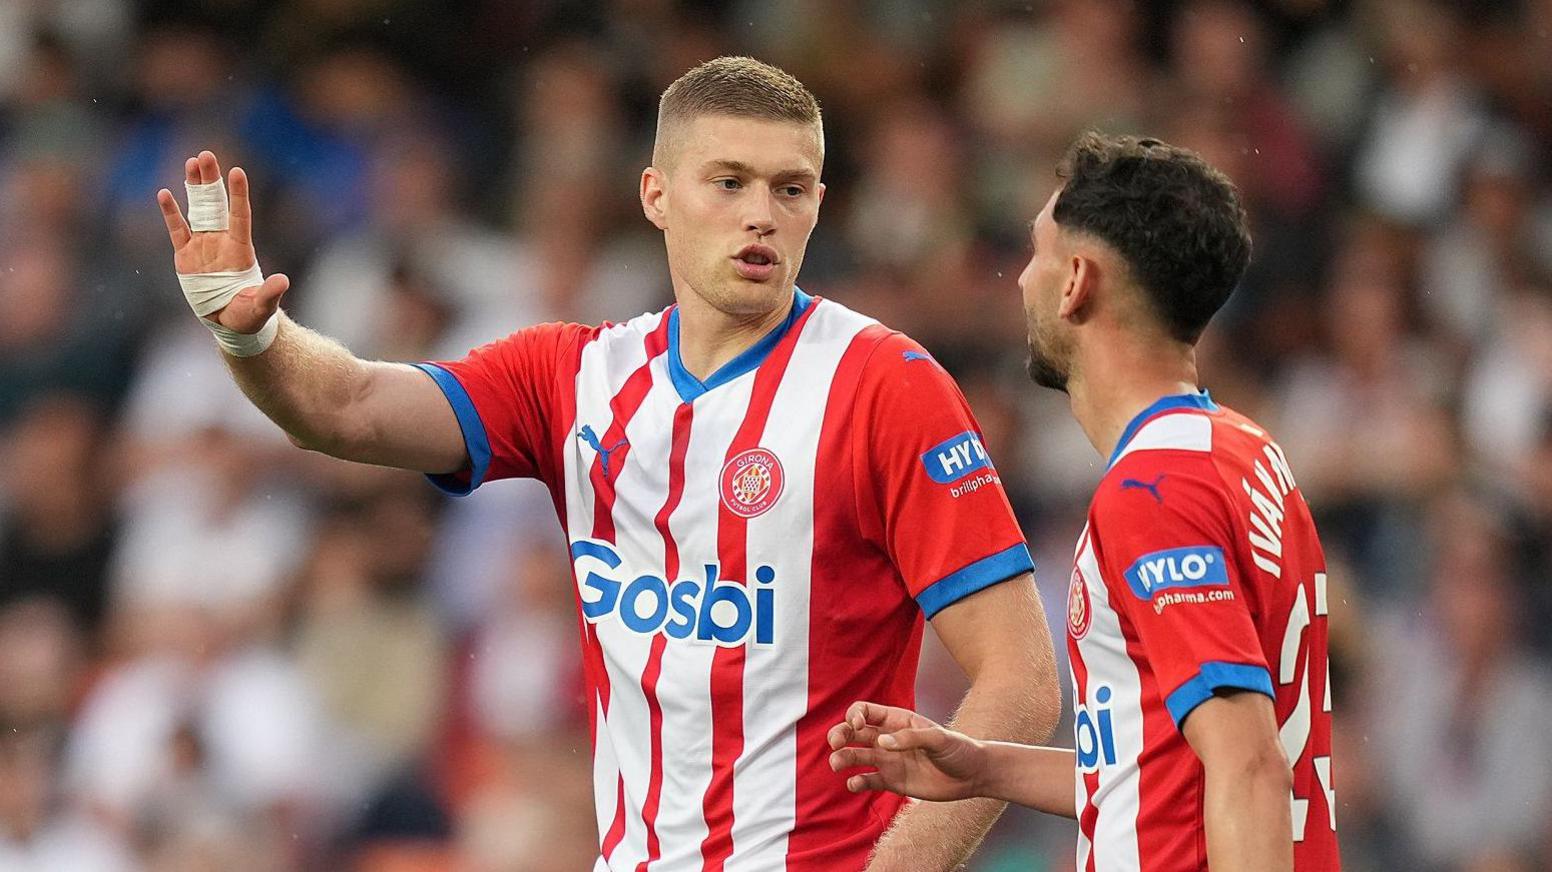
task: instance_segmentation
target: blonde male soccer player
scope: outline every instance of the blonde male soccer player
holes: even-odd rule
[[[188,160],[189,223],[168,191],[158,193],[186,296],[219,341],[236,382],[298,445],[350,460],[421,470],[455,494],[507,476],[536,477],[548,486],[571,549],[591,711],[601,870],[948,870],[968,856],[1003,806],[991,801],[903,806],[898,796],[851,794],[827,766],[826,730],[858,696],[909,706],[925,617],[972,680],[955,724],[970,734],[1001,739],[1044,739],[1059,711],[1052,647],[1032,582],[1030,557],[968,407],[952,380],[916,343],[834,302],[807,295],[794,285],[822,198],[823,131],[817,102],[792,76],[748,58],[721,58],[692,69],[662,95],[653,163],[641,175],[642,211],[664,234],[676,305],[615,325],[548,324],[523,329],[458,361],[416,366],[362,361],[277,310],[288,279],[259,274],[252,245],[247,178],[234,167],[229,208],[214,155]]]
[[[1310,514],[1283,453],[1265,430],[1199,391],[1193,345],[1240,278],[1251,252],[1244,214],[1230,182],[1192,153],[1152,140],[1090,135],[1074,144],[1061,167],[1064,181],[1032,225],[1033,256],[1019,279],[1027,316],[1033,380],[1069,394],[1074,414],[1097,450],[1109,459],[1079,543],[1069,591],[1068,647],[1076,705],[1075,751],[975,740],[900,708],[859,702],[830,733],[835,769],[870,768],[848,779],[852,790],[893,790],[940,801],[973,795],[997,797],[1079,820],[1078,870],[1312,872],[1339,869],[1331,772],[1331,699],[1327,665],[1327,595],[1324,557]]]

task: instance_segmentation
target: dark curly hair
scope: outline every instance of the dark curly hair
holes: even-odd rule
[[[1064,183],[1051,213],[1058,225],[1102,239],[1123,257],[1155,313],[1174,339],[1193,344],[1238,283],[1250,259],[1251,245],[1246,216],[1233,183],[1193,152],[1152,139],[1129,136],[1107,136],[1091,132],[1080,137],[1065,154],[1058,172]]]

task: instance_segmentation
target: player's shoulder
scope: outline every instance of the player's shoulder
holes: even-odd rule
[[[668,346],[668,318],[673,310],[669,307],[656,312],[644,313],[622,322],[606,322],[596,325],[569,323],[544,324],[528,329],[543,331],[535,342],[545,353],[554,354],[566,367],[583,368],[584,357],[602,365],[607,361],[617,359],[634,359],[650,353],[655,343],[659,351]]]
[[[640,314],[623,322],[612,322],[606,321],[594,327],[583,327],[583,325],[565,325],[569,327],[582,327],[581,338],[607,345],[631,345],[638,346],[649,335],[666,329],[673,307],[668,307],[659,311]]]
[[[1114,513],[1194,512],[1208,510],[1222,502],[1225,488],[1214,458],[1223,446],[1222,426],[1234,413],[1211,400],[1205,393],[1162,398],[1134,418],[1123,432],[1094,496],[1093,507],[1098,518]]]
[[[873,318],[833,300],[818,296],[810,297],[800,292],[800,304],[804,306],[801,345],[808,349],[830,348],[836,350],[853,350],[865,356],[894,332]]]
[[[852,342],[862,357],[863,379],[892,390],[910,391],[910,384],[923,378],[952,381],[947,372],[924,346],[903,332],[883,324],[867,316],[833,303],[828,303],[833,309],[832,320],[856,326]]]
[[[1265,429],[1237,411],[1216,402],[1205,392],[1164,397],[1139,413],[1125,428],[1107,464],[1107,472],[1113,472],[1121,467],[1144,468],[1151,466],[1189,466],[1261,453],[1264,446],[1272,443],[1272,437]]]
[[[952,377],[921,344],[906,334],[833,300],[815,296],[812,300],[802,335],[804,344],[811,349],[830,344],[833,352],[842,355],[842,367],[855,366],[860,370],[857,382],[866,393],[905,398],[928,382],[953,384]]]
[[[1130,461],[1129,465],[1192,461],[1210,456],[1214,448],[1215,423],[1226,411],[1205,392],[1162,397],[1137,414],[1125,427],[1108,461],[1107,468],[1113,471],[1124,462]]]
[[[1091,517],[1099,521],[1143,517],[1156,518],[1166,516],[1216,514],[1230,503],[1230,495],[1209,455],[1177,452],[1151,452],[1129,457],[1107,471],[1095,491],[1091,506]]]
[[[546,322],[526,326],[504,336],[475,347],[460,361],[449,361],[438,365],[460,365],[468,367],[505,368],[515,371],[545,365],[566,358],[568,350],[573,350],[595,335],[599,328],[569,322]]]
[[[1276,466],[1286,467],[1286,458],[1268,430],[1246,416],[1224,406],[1214,420],[1214,459],[1222,465],[1235,468],[1251,465],[1266,458]]]

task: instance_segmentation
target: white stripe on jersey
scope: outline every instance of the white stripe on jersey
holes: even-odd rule
[[[648,858],[645,824],[640,812],[647,800],[652,767],[650,710],[640,682],[650,657],[652,636],[630,632],[616,615],[594,624],[602,647],[610,685],[610,707],[607,722],[611,737],[628,736],[633,740],[615,743],[615,753],[625,780],[627,803],[624,837],[609,859],[617,867]],[[611,473],[615,484],[615,518],[629,512],[640,512],[652,519],[667,499],[671,428],[660,426],[664,420],[671,420],[679,399],[666,372],[665,356],[659,355],[649,365],[654,380],[641,406],[624,431],[631,446],[619,468]],[[628,568],[662,574],[666,549],[659,533],[652,525],[638,526],[616,523],[615,535],[618,552],[631,554],[639,561]],[[604,417],[593,427],[601,436],[610,418]]]
[[[1212,418],[1197,411],[1183,411],[1160,415],[1144,424],[1124,448],[1111,465],[1134,451],[1167,449],[1210,452],[1212,447]]]
[[[586,421],[596,429],[607,428],[613,416],[608,404],[629,376],[647,360],[643,340],[659,323],[663,313],[641,316],[627,323],[612,326],[583,348],[577,380],[577,419],[573,423],[562,452],[565,467],[566,523],[569,542],[592,538],[595,495],[589,473],[594,453],[579,450],[578,429]],[[618,779],[624,775],[610,729],[610,718],[621,714],[620,696],[627,691],[611,670],[608,675],[611,699],[607,716],[598,702],[594,748],[594,773],[595,805],[600,840],[609,831],[617,811]],[[626,796],[626,838],[615,851],[624,850],[631,837],[630,796]],[[635,695],[641,709],[639,717],[645,726],[645,705],[638,686]],[[639,797],[645,795],[645,782],[636,788],[627,782],[627,792],[637,788]],[[643,837],[639,818],[634,827],[638,841]]]
[[[745,747],[735,766],[733,848],[725,867],[729,872],[785,869],[788,833],[796,821],[797,723],[808,709],[810,587],[814,533],[814,475],[826,402],[840,359],[857,333],[877,322],[832,304],[814,310],[796,343],[786,373],[775,394],[761,445],[782,459],[787,485],[777,508],[749,520],[747,527],[747,564],[751,571],[761,563],[774,564],[779,556],[787,568],[777,582],[781,590],[775,647],[750,645],[746,650],[743,716]]]
[[[1128,654],[1117,611],[1112,607],[1087,528],[1083,530],[1075,570],[1080,573],[1089,595],[1092,622],[1086,635],[1078,641],[1079,653],[1088,679],[1082,694],[1092,715],[1099,706],[1095,698],[1101,684],[1109,686],[1111,695],[1107,708],[1111,711],[1116,763],[1099,767],[1099,781],[1091,801],[1102,809],[1096,822],[1093,843],[1103,847],[1096,857],[1095,872],[1117,872],[1140,869],[1136,822],[1140,804],[1138,766],[1143,744],[1144,719],[1139,672]],[[1084,869],[1092,846],[1080,839],[1078,869]],[[1084,807],[1086,787],[1081,770],[1077,780],[1079,814]]]
[[[601,702],[596,696],[591,702],[594,708],[597,735],[594,742],[593,785],[599,840],[603,839],[604,834],[608,832],[618,811],[618,791],[621,774],[614,752],[613,745],[606,732],[605,717]],[[602,868],[607,869],[601,856],[597,859]]]
[[[713,728],[709,689],[716,644],[666,644],[657,689],[663,712],[663,777],[656,825],[663,856],[651,870],[700,868],[700,846],[707,834],[702,801],[711,779]],[[681,556],[680,578],[704,579],[704,559],[717,559],[719,501],[706,495],[719,495],[721,467],[753,393],[753,378],[738,379],[697,398],[685,463],[684,497],[670,519],[670,530]],[[694,700],[694,705],[674,705],[675,700]]]
[[[567,444],[563,448],[566,501],[567,533],[571,542],[591,537],[595,496],[589,472],[594,456],[593,451],[583,451],[576,434],[584,424],[606,428],[613,417],[608,404],[625,382],[646,360],[644,337],[659,326],[663,313],[639,316],[628,323],[615,325],[603,331],[583,348],[576,380],[576,420],[572,422]],[[600,431],[597,436],[601,439],[606,435]]]

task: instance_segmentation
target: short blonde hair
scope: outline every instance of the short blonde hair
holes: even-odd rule
[[[663,164],[675,133],[688,122],[704,115],[720,115],[792,122],[816,126],[822,158],[823,146],[822,116],[817,99],[801,82],[781,69],[750,57],[724,56],[703,63],[688,71],[670,85],[661,96],[653,157],[654,164]]]

